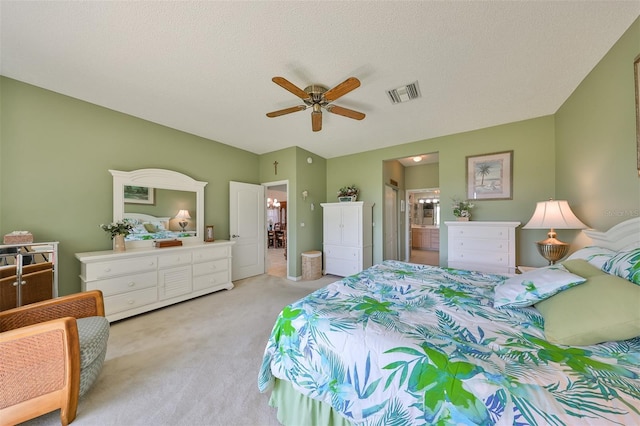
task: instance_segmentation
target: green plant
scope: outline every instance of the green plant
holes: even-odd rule
[[[460,200],[454,197],[452,206],[453,210],[454,217],[471,217],[471,210],[475,205],[469,200]]]
[[[338,197],[349,196],[356,196],[358,195],[360,190],[354,185],[350,185],[352,186],[347,186],[340,188],[338,192],[337,191]]]
[[[119,221],[108,224],[102,224],[98,226],[105,231],[110,234],[110,238],[113,239],[117,235],[127,235],[131,233],[133,229],[133,224],[125,220]]]

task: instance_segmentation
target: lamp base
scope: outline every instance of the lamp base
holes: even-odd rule
[[[550,237],[545,240],[536,242],[537,248],[539,253],[543,257],[549,262],[549,265],[553,265],[558,261],[565,257],[569,249],[569,244],[562,242],[553,237]]]

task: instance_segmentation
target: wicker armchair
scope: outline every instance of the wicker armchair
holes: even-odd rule
[[[105,356],[110,325],[104,316],[103,300],[101,291],[90,291],[48,300],[0,312],[0,400],[0,425],[16,424],[60,408],[61,424],[66,425],[75,419],[78,400],[91,386],[101,371]]]

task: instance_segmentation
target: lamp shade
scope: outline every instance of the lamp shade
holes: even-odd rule
[[[570,208],[567,200],[550,200],[548,201],[538,202],[533,215],[527,224],[522,228],[527,229],[584,229],[588,227],[577,218]]]
[[[179,210],[175,218],[180,219],[191,219],[191,217],[188,210]]]

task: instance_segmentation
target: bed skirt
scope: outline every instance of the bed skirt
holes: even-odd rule
[[[310,426],[348,426],[352,424],[336,412],[326,403],[309,398],[294,390],[290,383],[275,378],[275,383],[270,396],[269,405],[276,408],[278,421],[283,425],[288,426],[298,426],[302,424]]]

